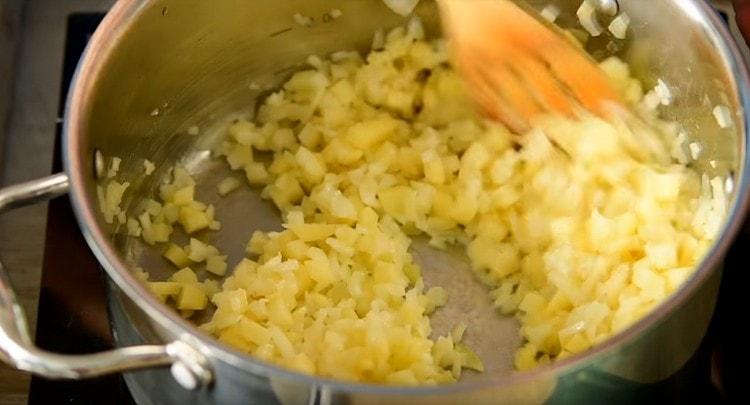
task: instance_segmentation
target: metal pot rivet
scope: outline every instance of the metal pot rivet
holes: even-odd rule
[[[100,179],[104,177],[106,168],[105,165],[104,157],[102,153],[99,149],[95,149],[93,158],[94,176],[95,179]]]
[[[595,4],[597,10],[607,15],[611,16],[615,16],[619,11],[619,4],[617,0],[597,0]]]
[[[171,365],[170,369],[171,373],[176,381],[184,388],[188,390],[193,390],[198,387],[199,383],[197,376],[185,365],[181,362],[176,362]]]

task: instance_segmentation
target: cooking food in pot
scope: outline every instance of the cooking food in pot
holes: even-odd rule
[[[237,174],[216,183],[216,192],[231,199],[239,187],[252,187],[279,210],[282,226],[273,232],[256,231],[248,242],[246,258],[233,262],[211,242],[222,229],[212,205],[201,202],[189,170],[177,165],[156,194],[128,216],[119,204],[129,185],[117,178],[118,158],[111,159],[110,179],[99,187],[100,205],[106,219],[130,235],[159,248],[175,272],[165,280],[143,278],[155,294],[189,318],[198,320],[200,311],[213,312],[199,327],[227,344],[258,358],[304,373],[350,381],[406,385],[437,384],[456,381],[467,371],[482,372],[484,363],[463,337],[481,331],[481,326],[458,320],[448,333],[433,334],[430,315],[452,299],[442,285],[427,286],[422,275],[431,270],[418,264],[409,248],[414,238],[427,237],[435,250],[460,246],[501,316],[512,315],[518,319],[523,342],[513,361],[517,370],[527,370],[585,350],[630,326],[671,294],[688,278],[716,236],[726,212],[725,179],[698,174],[689,165],[700,151],[697,144],[687,145],[679,126],[659,118],[657,104],[672,102],[665,82],[646,92],[620,59],[609,58],[598,64],[621,98],[635,110],[639,119],[605,119],[581,111],[577,118],[549,115],[536,118],[530,130],[516,135],[500,123],[482,118],[467,99],[460,76],[452,69],[445,40],[427,38],[417,19],[403,27],[375,34],[371,52],[367,56],[345,50],[325,57],[309,56],[307,66],[266,97],[256,111],[226,126],[224,140],[212,151]],[[153,172],[152,162],[144,162],[144,174]]]

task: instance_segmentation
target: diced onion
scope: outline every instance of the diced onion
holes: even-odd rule
[[[726,106],[720,105],[713,108],[713,114],[719,127],[723,129],[731,127],[733,123],[730,109]]]
[[[542,17],[543,17],[548,21],[554,23],[559,16],[561,12],[561,10],[555,5],[549,4],[542,9],[540,13]]]
[[[299,25],[307,27],[311,26],[313,22],[313,20],[311,17],[305,16],[300,13],[295,13],[293,16],[294,21]]]
[[[693,160],[697,160],[700,156],[702,151],[702,147],[699,143],[695,142],[693,142],[688,145],[690,152],[691,156]]]
[[[658,82],[654,89],[655,93],[659,96],[659,100],[662,105],[669,105],[673,102],[673,97],[670,89],[662,79],[658,79]]]
[[[152,174],[154,172],[155,168],[155,167],[154,163],[147,159],[144,159],[143,162],[144,171],[147,176]]]
[[[578,19],[582,26],[591,36],[596,37],[602,34],[603,28],[597,19],[596,13],[596,9],[590,4],[588,0],[583,1],[576,14],[577,14]]]
[[[616,38],[621,39],[625,39],[627,35],[627,30],[630,23],[630,19],[628,15],[623,12],[612,20],[608,27],[608,29]]]
[[[383,0],[386,6],[399,15],[406,16],[410,14],[418,4],[419,0]]]

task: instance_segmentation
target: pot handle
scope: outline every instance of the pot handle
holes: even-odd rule
[[[0,360],[20,370],[26,371],[51,379],[81,379],[128,371],[164,366],[171,366],[171,372],[180,385],[191,390],[207,386],[211,383],[213,374],[204,355],[184,341],[178,340],[165,345],[143,345],[120,348],[94,354],[76,355],[67,355],[48,352],[35,346],[30,336],[24,312],[18,301],[4,267],[0,261]],[[44,201],[66,194],[69,186],[68,176],[63,172],[48,177],[0,189],[0,213],[22,206]]]

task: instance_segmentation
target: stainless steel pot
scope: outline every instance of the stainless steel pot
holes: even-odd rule
[[[741,222],[748,196],[747,113],[750,100],[750,82],[744,61],[724,25],[705,2],[697,0],[619,0],[619,7],[632,17],[630,38],[622,45],[595,38],[588,45],[596,58],[615,53],[628,61],[645,85],[654,85],[659,77],[671,86],[676,102],[663,110],[665,116],[681,123],[690,138],[702,143],[704,154],[695,165],[698,170],[728,176],[733,185],[730,213],[722,233],[693,277],[672,297],[631,328],[587,352],[526,373],[512,373],[506,366],[454,385],[418,388],[401,388],[339,382],[297,374],[243,355],[207,336],[150,295],[130,270],[133,260],[149,263],[155,255],[106,224],[97,207],[95,187],[103,174],[102,155],[123,157],[122,176],[134,185],[124,206],[153,189],[170,164],[181,161],[207,183],[222,176],[223,166],[212,162],[202,150],[214,140],[226,118],[253,105],[263,90],[279,84],[311,54],[323,55],[342,49],[366,50],[374,30],[404,23],[378,0],[261,1],[257,0],[119,0],[91,40],[75,76],[66,109],[64,129],[65,173],[0,190],[0,211],[69,193],[79,222],[89,244],[111,279],[110,305],[114,334],[122,348],[94,355],[74,356],[47,353],[32,345],[23,315],[4,270],[0,269],[0,359],[18,368],[50,378],[84,378],[110,373],[149,369],[125,375],[131,388],[140,403],[425,403],[495,403],[564,402],[585,397],[606,378],[616,378],[617,383],[647,384],[663,380],[680,368],[695,350],[705,332],[715,304],[722,256]],[[245,240],[253,228],[269,228],[277,222],[262,201],[247,205],[218,207],[219,215],[231,216],[229,237],[218,241],[232,256],[240,253],[231,241]],[[433,34],[438,32],[437,13],[432,2],[423,1],[416,11]],[[559,0],[562,26],[574,27],[578,0]],[[721,129],[710,111],[720,103],[732,109],[733,126]],[[155,176],[142,177],[142,158],[160,163]],[[292,17],[297,12],[316,18],[312,28],[296,25]],[[488,341],[485,349],[512,352],[512,345]],[[321,17],[334,7],[344,12],[336,21]],[[186,128],[199,124],[205,136],[186,135]],[[616,1],[602,1],[602,20]],[[159,266],[146,266],[158,278]],[[529,2],[541,7],[550,0]],[[512,342],[516,332],[506,332]]]

